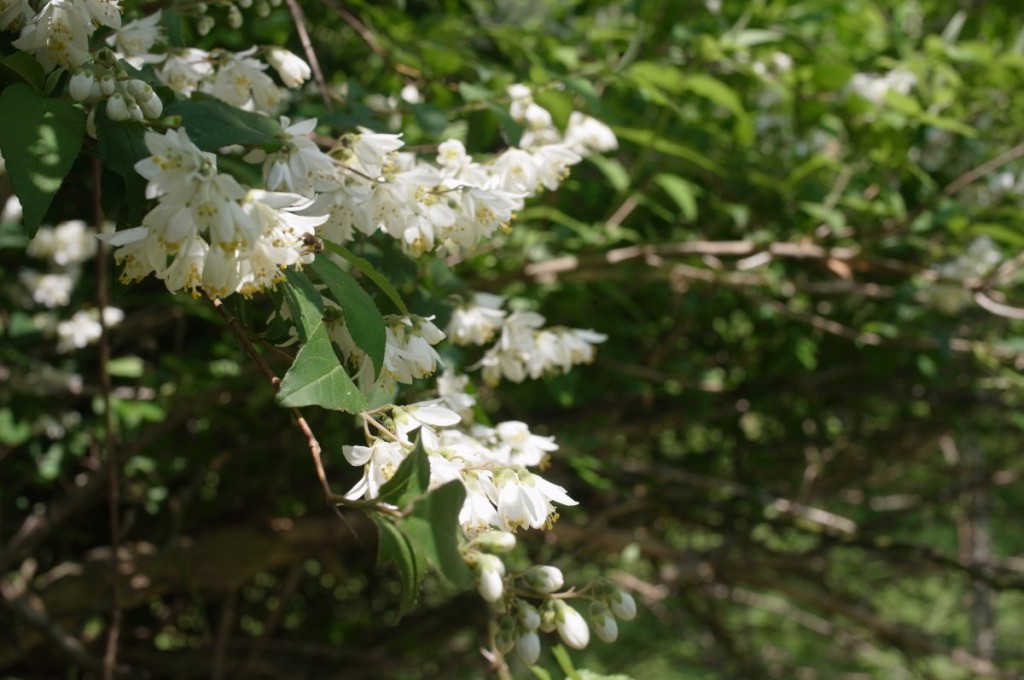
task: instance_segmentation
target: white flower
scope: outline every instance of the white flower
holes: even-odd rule
[[[267,48],[266,53],[267,62],[275,69],[287,87],[296,88],[309,79],[311,74],[311,69],[305,61],[287,49],[275,46]]]
[[[368,499],[376,498],[379,494],[380,489],[395,473],[407,454],[404,448],[399,442],[387,441],[378,439],[370,446],[343,446],[342,451],[346,459],[352,466],[364,466],[364,474],[361,480],[346,493],[346,497],[350,499],[357,499],[361,497]]]
[[[309,136],[316,127],[317,119],[311,119],[289,124],[289,118],[281,117],[282,132],[279,134],[283,142],[280,150],[267,156],[263,168],[267,188],[275,191],[280,190],[298,193],[311,198],[319,182],[332,178],[335,168],[334,160],[319,149]]]
[[[505,298],[500,296],[484,293],[475,293],[471,304],[461,305],[454,310],[446,330],[453,343],[460,345],[472,344],[477,345],[483,345],[490,341],[501,327],[506,314],[501,308]]]
[[[150,15],[127,23],[107,38],[107,44],[115,48],[134,65],[163,60],[162,56],[148,54],[154,44],[161,36],[162,30],[159,24],[161,16],[161,9]],[[134,59],[139,57],[148,57],[141,59]]]
[[[576,111],[570,114],[565,134],[565,140],[576,153],[583,155],[594,152],[606,152],[616,149],[618,145],[617,139],[611,129],[603,123],[593,118]]]
[[[511,466],[518,465],[532,467],[540,464],[549,453],[558,449],[553,437],[544,437],[532,434],[529,430],[527,424],[519,421],[507,421],[498,424],[494,429],[500,444],[501,452]]]
[[[264,72],[266,65],[251,57],[255,52],[255,47],[239,53],[222,52],[220,64],[213,79],[204,83],[204,90],[228,103],[244,109],[251,102],[258,111],[267,112],[276,107],[282,99],[282,92]]]
[[[209,78],[214,72],[211,56],[209,52],[196,48],[178,48],[169,53],[157,74],[160,80],[173,90],[188,95],[197,90],[202,82]]]
[[[32,17],[33,13],[28,0],[0,0],[0,30],[14,31],[19,29],[25,22]]]

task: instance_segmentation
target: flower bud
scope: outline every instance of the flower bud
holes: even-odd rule
[[[231,28],[236,29],[240,28],[243,23],[243,15],[237,6],[231,5],[228,11],[228,23]]]
[[[541,626],[541,616],[539,610],[523,600],[519,600],[517,604],[517,621],[522,628],[529,631],[535,631]]]
[[[95,123],[95,107],[91,107],[87,116],[85,127],[86,131],[90,138],[95,139],[97,138],[97,133]]]
[[[618,629],[617,624],[608,607],[603,603],[595,602],[591,604],[590,613],[590,620],[599,639],[606,643],[612,643],[617,639],[618,633]]]
[[[201,37],[208,35],[215,25],[215,19],[209,15],[204,15],[199,21],[197,25],[197,31]]]
[[[583,649],[589,644],[589,629],[585,620],[581,614],[572,607],[560,600],[555,600],[556,615],[555,622],[559,634],[565,644],[571,648],[579,650]]]
[[[148,119],[158,119],[162,115],[163,109],[162,101],[155,94],[147,100],[143,101],[140,105],[143,112]]]
[[[543,632],[548,633],[552,632],[556,629],[557,609],[555,605],[556,600],[546,600],[540,607],[541,622],[539,628]]]
[[[492,530],[479,534],[471,543],[479,549],[490,553],[499,554],[507,553],[515,547],[516,543],[515,537],[512,533],[504,531]]]
[[[154,95],[152,88],[148,83],[138,79],[130,79],[127,84],[127,90],[129,94],[136,98],[137,101],[144,102]]]
[[[136,122],[144,122],[144,113],[138,103],[133,101],[128,106],[129,119]]]
[[[263,18],[269,16],[271,9],[269,3],[264,0],[261,0],[256,3],[255,7],[256,13],[258,17]]]
[[[106,108],[107,117],[112,121],[124,121],[129,119],[129,115],[128,106],[123,96],[119,93],[113,93],[107,101]]]
[[[108,97],[112,95],[116,88],[116,83],[114,75],[107,71],[100,79],[100,88],[102,95]]]
[[[476,562],[477,580],[477,588],[482,598],[489,603],[494,603],[500,599],[504,591],[504,583],[503,578],[505,571],[504,563],[498,558],[492,555],[480,554]]]
[[[499,627],[495,641],[499,651],[506,654],[512,651],[516,644],[517,639],[515,622],[510,616],[504,616],[499,621]]]
[[[515,644],[516,653],[525,665],[530,666],[536,663],[539,657],[541,649],[539,635],[533,631],[528,631],[519,636]]]
[[[626,621],[631,620],[636,616],[636,606],[635,599],[628,593],[618,589],[615,594],[610,598],[608,603],[613,614],[619,618]]]
[[[75,73],[70,80],[68,88],[72,98],[80,102],[85,101],[91,95],[95,81],[94,74],[89,70],[84,69]]]
[[[523,574],[523,580],[527,587],[537,592],[546,593],[551,593],[560,590],[564,583],[564,578],[562,572],[554,566],[533,566]]]

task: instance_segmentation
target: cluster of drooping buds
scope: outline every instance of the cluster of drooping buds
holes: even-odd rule
[[[94,59],[79,66],[69,82],[68,91],[72,98],[82,103],[96,103],[105,102],[105,111],[108,118],[113,121],[131,120],[141,122],[146,119],[159,119],[163,111],[163,103],[151,86],[143,80],[130,76],[111,50],[104,48],[97,52]],[[90,113],[90,127],[94,130],[94,108]]]
[[[498,617],[495,645],[503,655],[514,651],[527,666],[536,663],[541,651],[540,633],[557,632],[564,643],[574,649],[583,649],[589,644],[591,626],[599,639],[608,643],[615,641],[618,635],[617,619],[630,620],[636,616],[636,604],[632,596],[605,580],[594,582],[579,590],[562,591],[565,581],[562,571],[551,565],[536,565],[516,573],[509,573],[500,555],[510,552],[515,544],[515,536],[506,532],[486,532],[469,542],[463,557],[476,574],[478,592]],[[590,600],[589,617],[585,617],[569,603],[569,599]]]

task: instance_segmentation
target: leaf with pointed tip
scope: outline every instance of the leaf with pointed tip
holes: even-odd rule
[[[358,413],[368,409],[367,399],[354,383],[340,363],[327,334],[326,327],[320,323],[296,356],[294,362],[282,380],[277,396],[277,402],[284,407],[320,406],[327,409]]]
[[[17,195],[23,207],[23,222],[31,234],[35,233],[43,219],[54,197],[81,150],[85,129],[85,113],[80,107],[64,99],[50,98],[24,83],[16,83],[5,88],[0,94],[0,148]]]
[[[373,518],[379,529],[378,564],[382,565],[390,561],[396,565],[401,582],[401,597],[400,614],[406,614],[415,603],[421,590],[425,573],[425,564],[413,548],[408,537],[396,526],[393,520],[379,515]]]
[[[357,346],[370,357],[374,370],[374,376],[379,375],[382,369],[386,343],[386,331],[383,319],[374,301],[350,274],[329,259],[318,255],[312,264],[313,270],[321,277],[334,299],[343,310],[347,328]]]
[[[458,520],[466,495],[465,487],[460,480],[453,480],[434,490],[417,502],[408,516],[401,520],[400,527],[409,538],[416,551],[425,557],[428,562],[434,565],[443,577],[458,587],[467,588],[473,584],[472,573],[463,560],[459,548],[459,540],[462,535],[462,530]]]

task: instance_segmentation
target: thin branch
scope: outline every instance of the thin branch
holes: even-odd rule
[[[336,500],[338,496],[332,492],[322,461],[322,448],[307,421],[297,408],[289,408],[296,425],[306,438],[307,443],[325,499],[340,520],[348,524],[337,506]],[[280,388],[280,380],[264,359],[256,350],[249,338],[245,328],[224,305],[220,298],[212,298],[211,303],[224,320],[229,328],[239,341],[243,348],[267,379],[276,391]]]
[[[333,103],[315,51],[313,47],[306,27],[304,15],[301,8],[295,0],[286,0],[290,12],[299,37],[326,109],[328,113],[333,113]]]
[[[105,311],[108,305],[108,283],[107,250],[105,242],[99,239],[96,253],[97,271],[97,304],[99,311],[100,338],[98,342],[99,366],[99,378],[103,408],[103,424],[100,444],[107,471],[108,520],[111,548],[111,608],[110,621],[103,661],[103,679],[110,680],[114,678],[117,664],[118,644],[122,620],[120,570],[120,537],[119,516],[120,508],[119,481],[120,465],[116,448],[111,410],[111,395],[112,387],[108,366],[110,358],[109,330],[105,321]],[[100,181],[102,169],[99,159],[93,162],[93,210],[94,225],[99,233],[103,227],[104,217],[100,201]]]

